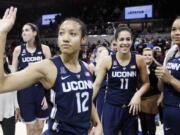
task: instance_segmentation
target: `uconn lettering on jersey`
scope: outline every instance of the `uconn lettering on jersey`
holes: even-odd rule
[[[137,75],[136,71],[121,71],[123,72],[119,71],[112,71],[112,77],[136,77]]]
[[[36,56],[32,57],[26,57],[22,58],[22,62],[35,62],[43,60],[43,57],[41,56]]]
[[[72,91],[83,90],[92,89],[92,82],[89,80],[84,80],[80,81],[75,81],[67,82],[63,82],[62,85],[63,92],[68,92]]]
[[[167,69],[176,70],[178,71],[180,68],[180,64],[178,63],[168,63],[166,67]]]

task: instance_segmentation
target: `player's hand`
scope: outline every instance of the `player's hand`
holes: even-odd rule
[[[41,103],[42,108],[40,109],[44,110],[48,109],[48,104],[46,98],[47,97],[44,97]]]
[[[94,135],[94,127],[93,127],[89,130],[88,135]]]
[[[99,124],[95,127],[94,128],[94,135],[102,135],[103,133],[103,129],[101,123]]]
[[[8,33],[10,31],[14,24],[16,19],[17,8],[11,7],[7,9],[6,10],[3,17],[2,18],[1,20],[0,18],[0,33]]]
[[[137,113],[141,111],[141,97],[138,93],[137,91],[132,98],[128,106],[131,107],[129,109],[129,113],[132,113],[134,115],[139,114]]]
[[[158,66],[155,71],[155,74],[157,77],[158,78],[165,82],[170,82],[170,81],[172,78],[171,74],[169,72],[166,68],[162,66]]]
[[[101,124],[96,125],[98,126],[92,127],[92,128],[88,134],[89,135],[103,135],[103,129]]]

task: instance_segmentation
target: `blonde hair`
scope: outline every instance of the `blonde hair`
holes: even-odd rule
[[[148,51],[152,51],[153,54],[153,50],[151,48],[147,48],[147,47],[143,49],[143,52]]]
[[[159,66],[161,66],[161,64],[154,58],[153,53],[154,52],[153,49],[149,48],[145,47],[147,48],[144,48],[142,54],[146,51],[151,51],[152,53],[152,59],[155,64]]]

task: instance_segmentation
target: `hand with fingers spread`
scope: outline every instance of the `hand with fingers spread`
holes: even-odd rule
[[[17,8],[11,7],[7,9],[6,10],[2,19],[0,19],[0,32],[3,33],[8,33],[11,29],[13,26],[15,22],[17,10]]]
[[[141,108],[140,110],[141,106],[140,108],[141,98],[141,96],[136,92],[132,98],[128,106],[131,107],[129,109],[129,113],[132,113],[134,115],[138,114],[139,111],[140,113]]]
[[[160,66],[156,68],[155,73],[157,77],[158,78],[165,82],[167,82],[167,83],[171,81],[172,77],[168,70],[164,67],[162,66]]]

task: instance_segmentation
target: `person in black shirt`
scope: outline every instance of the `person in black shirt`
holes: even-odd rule
[[[144,48],[143,51],[142,55],[144,56],[144,59],[147,65],[147,68],[149,76],[150,83],[150,87],[149,91],[148,91],[143,95],[141,105],[141,112],[139,116],[140,116],[141,124],[142,131],[143,135],[155,135],[156,129],[155,120],[155,116],[158,112],[158,109],[157,102],[160,95],[160,91],[158,89],[158,85],[157,87],[158,80],[156,76],[155,75],[155,70],[157,66],[157,65],[161,65],[153,58],[153,50],[149,48]]]

